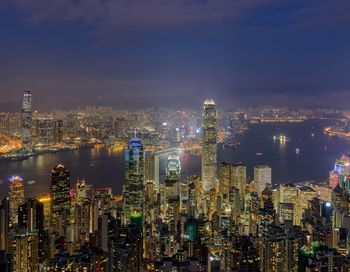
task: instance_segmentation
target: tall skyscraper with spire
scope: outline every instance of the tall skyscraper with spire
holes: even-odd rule
[[[126,224],[130,222],[131,218],[135,217],[139,218],[143,216],[144,194],[144,147],[140,139],[136,137],[131,138],[128,144],[128,148],[125,152],[125,184],[123,190],[124,212],[124,223]]]
[[[204,101],[203,118],[203,124],[202,147],[202,183],[203,191],[206,192],[210,191],[215,185],[216,181],[217,165],[217,127],[216,129],[217,121],[217,115],[215,103],[212,99],[209,99]]]
[[[23,146],[26,147],[30,147],[31,143],[31,136],[32,116],[32,95],[30,91],[23,91],[22,94],[22,108],[21,112],[22,132],[22,138]]]

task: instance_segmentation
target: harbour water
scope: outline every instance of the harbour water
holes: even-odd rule
[[[350,139],[344,138],[327,136],[322,130],[332,122],[329,121],[309,120],[302,123],[269,123],[251,124],[248,131],[240,140],[241,144],[235,149],[218,146],[218,162],[242,162],[247,165],[249,178],[252,179],[253,167],[258,164],[269,164],[272,168],[272,175],[273,183],[294,182],[309,180],[324,180],[328,178],[328,173],[332,168],[336,159],[343,153],[350,153]],[[113,188],[114,193],[120,193],[124,180],[124,152],[115,152],[105,149],[92,149],[86,148],[80,150],[43,154],[21,161],[0,163],[0,195],[4,196],[8,189],[8,178],[13,175],[21,175],[25,181],[25,192],[27,197],[48,192],[50,187],[50,169],[59,163],[66,165],[71,172],[71,180],[72,184],[79,178],[85,178],[87,182],[97,186],[107,186]],[[190,154],[181,154],[182,168],[182,173],[184,177],[191,174],[201,174],[201,160],[200,155]],[[160,162],[160,177],[164,178],[167,155],[163,155]],[[286,135],[286,141],[274,140],[273,135]]]

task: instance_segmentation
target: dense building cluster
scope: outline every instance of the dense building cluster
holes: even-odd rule
[[[253,168],[254,177],[250,180],[247,176],[247,166],[240,162],[233,163],[217,162],[217,145],[219,141],[218,116],[214,100],[206,100],[203,107],[201,133],[197,134],[196,130],[176,127],[173,131],[166,122],[159,124],[160,130],[154,131],[153,136],[157,134],[158,142],[165,141],[182,143],[184,139],[194,138],[201,142],[202,162],[202,176],[191,175],[184,177],[181,172],[181,160],[177,153],[178,149],[171,145],[164,149],[148,148],[154,144],[145,129],[129,137],[125,151],[125,179],[122,195],[113,195],[111,188],[95,188],[82,179],[72,183],[69,169],[60,163],[51,170],[50,193],[26,199],[23,180],[18,176],[11,177],[8,196],[1,200],[0,211],[0,270],[17,272],[30,271],[165,271],[226,271],[246,272],[250,271],[275,272],[287,271],[316,272],[350,271],[350,162],[346,155],[337,161],[327,184],[310,182],[273,185],[272,181],[272,169],[267,165],[258,165]],[[51,134],[51,127],[62,126],[52,119],[37,119],[44,138]],[[161,181],[159,155],[169,154],[165,169],[165,178]],[[22,110],[23,130],[27,129],[28,111]],[[31,142],[28,132],[22,134],[24,144]],[[118,118],[118,125],[131,127]],[[125,127],[120,130],[126,133],[123,137],[131,135]],[[142,116],[135,116],[135,122],[139,122]],[[30,93],[25,93],[25,98],[30,100]]]

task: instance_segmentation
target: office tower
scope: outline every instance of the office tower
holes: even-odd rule
[[[44,231],[44,205],[36,199],[30,199],[23,204],[19,206],[18,213],[18,225],[19,229],[22,229],[30,233],[37,232],[38,236],[38,255],[39,261],[44,261],[47,250],[46,246],[47,246],[46,234]]]
[[[24,200],[24,188],[23,179],[18,176],[14,176],[9,179],[10,183],[10,189],[8,194],[10,209],[9,208],[10,216],[10,228],[14,228],[18,222],[18,209],[21,204],[23,204]]]
[[[70,210],[71,206],[70,185],[70,173],[64,165],[60,164],[51,170],[51,194],[52,198],[51,205],[52,205],[51,212],[52,210],[51,224],[52,230],[60,235],[64,235],[66,226],[70,223]]]
[[[8,248],[8,243],[9,223],[10,219],[9,206],[9,197],[2,199],[0,209],[0,250],[8,252],[9,246]]]
[[[156,187],[156,194],[159,194],[159,155],[152,153],[146,153],[145,158],[145,181],[154,181],[154,183]]]
[[[265,188],[267,184],[272,184],[271,172],[271,168],[267,165],[259,165],[255,167],[254,168],[254,184],[255,190],[258,194],[259,198],[260,197],[262,192]]]
[[[82,180],[77,180],[75,187],[75,202],[79,203],[83,203],[87,201],[87,200],[91,200],[93,196],[92,195],[92,187],[89,183],[88,185],[84,179]]]
[[[123,272],[127,271],[132,272],[140,272],[142,268],[142,261],[143,251],[142,247],[143,243],[142,231],[142,227],[135,224],[130,224],[126,226],[121,228],[115,238],[111,239],[111,245],[109,251],[109,263],[110,271],[119,272]]]
[[[202,181],[203,191],[207,192],[214,188],[216,183],[217,163],[217,130],[216,126],[217,120],[217,114],[215,104],[213,100],[209,99],[204,102],[203,119],[203,124],[202,147]]]
[[[219,167],[220,186],[220,191],[221,195],[228,195],[230,190],[231,184],[231,164],[230,164],[223,162],[222,162]]]
[[[129,141],[127,150],[125,152],[125,184],[123,189],[124,211],[124,224],[130,221],[131,216],[134,214],[143,215],[144,195],[144,147],[139,138],[135,137]]]
[[[109,242],[111,238],[115,235],[115,232],[117,228],[117,221],[109,214],[111,213],[106,213],[102,215],[101,214],[98,218],[97,237],[97,247],[104,251],[104,252],[108,252],[109,248]]]
[[[80,245],[81,246],[85,243],[89,241],[89,237],[91,229],[89,228],[91,227],[90,222],[91,224],[90,217],[90,202],[86,201],[86,202],[79,203],[75,203],[74,208],[74,236],[76,240]]]
[[[318,193],[312,188],[308,186],[300,186],[302,187],[298,187],[298,200],[295,201],[297,205],[297,218],[301,221],[297,221],[296,224],[296,225],[300,225],[302,224],[302,220],[306,209],[308,208],[309,202],[310,201],[314,198],[318,196]]]
[[[97,188],[93,188],[93,214],[92,229],[93,231],[97,231],[98,227],[98,217],[106,213],[110,213],[110,209],[112,208],[112,188],[108,187],[101,187]]]
[[[276,208],[280,215],[280,219],[281,219],[288,214],[288,210],[292,209],[291,214],[292,212],[292,216],[291,218],[293,219],[292,224],[296,225],[300,225],[301,215],[299,211],[299,191],[297,187],[293,184],[291,183],[287,183],[289,184],[281,184],[279,187],[279,196],[278,200],[279,204]],[[281,214],[282,211],[286,213],[283,215]],[[284,222],[283,220],[280,222]],[[280,209],[283,208],[283,210]]]
[[[246,172],[246,167],[245,165],[241,163],[236,163],[238,164],[232,164],[231,167],[231,187],[233,186],[239,189],[241,196],[244,195],[246,188],[247,182],[246,184],[247,176]]]
[[[23,91],[22,94],[22,109],[21,113],[22,127],[22,136],[23,146],[26,147],[30,147],[31,145],[31,137],[32,117],[32,113],[31,96],[31,92],[29,91]]]
[[[50,192],[49,194],[41,195],[37,197],[37,200],[41,203],[43,204],[44,218],[44,228],[45,230],[49,230],[51,223],[51,218],[52,214],[51,210],[52,206],[51,202],[52,200]]]
[[[246,171],[246,167],[243,163],[229,164],[224,162],[220,164],[220,191],[222,195],[228,195],[229,193],[231,188],[236,188],[239,190],[242,206],[246,187],[246,182],[247,176]]]
[[[150,180],[147,180],[145,186],[145,205],[149,207],[153,207],[153,205],[155,205],[157,201],[156,187],[154,181]]]
[[[238,189],[234,187],[230,188],[229,197],[230,208],[231,214],[230,213],[232,224],[235,225],[237,224],[239,215],[241,214],[242,204],[240,198],[240,193]]]
[[[175,197],[179,196],[179,187],[181,179],[181,164],[179,156],[173,155],[171,155],[168,157],[166,169],[165,188],[165,192],[166,198]]]
[[[35,230],[43,230],[44,228],[44,209],[43,207],[44,205],[35,199],[29,199],[23,204],[19,206],[18,213],[18,224],[19,228],[23,228],[27,230],[29,232],[31,232]]]
[[[14,248],[13,257],[13,272],[38,272],[38,236],[37,232],[24,232],[22,233],[18,233],[14,234],[13,241]]]

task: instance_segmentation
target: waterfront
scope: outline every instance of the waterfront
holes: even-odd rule
[[[328,178],[328,172],[333,166],[335,160],[344,152],[350,152],[350,140],[346,138],[329,136],[323,132],[323,128],[331,123],[327,121],[317,121],[309,120],[302,123],[271,123],[251,124],[245,135],[240,140],[242,144],[235,149],[224,149],[219,145],[218,150],[218,161],[237,162],[244,162],[248,168],[248,175],[251,179],[254,165],[265,163],[271,165],[273,182],[278,183],[291,181],[296,182],[308,180],[323,180]],[[30,196],[48,192],[50,184],[50,169],[58,163],[62,163],[68,167],[71,172],[71,183],[74,184],[77,178],[85,178],[87,182],[97,186],[105,186],[112,187],[115,193],[120,193],[122,188],[124,176],[124,152],[115,152],[101,148],[87,148],[74,151],[65,151],[38,155],[23,161],[9,162],[0,162],[0,172],[1,186],[0,193],[2,197],[7,190],[9,177],[13,175],[19,175],[24,178],[26,185],[26,196]],[[200,168],[201,164],[200,155],[188,154],[181,154],[182,162],[182,177],[192,174],[200,175]],[[165,171],[166,155],[161,158],[160,169],[161,180],[164,177]],[[289,141],[283,142],[273,140],[273,135],[285,134]],[[300,151],[298,155],[296,151],[298,147]]]

